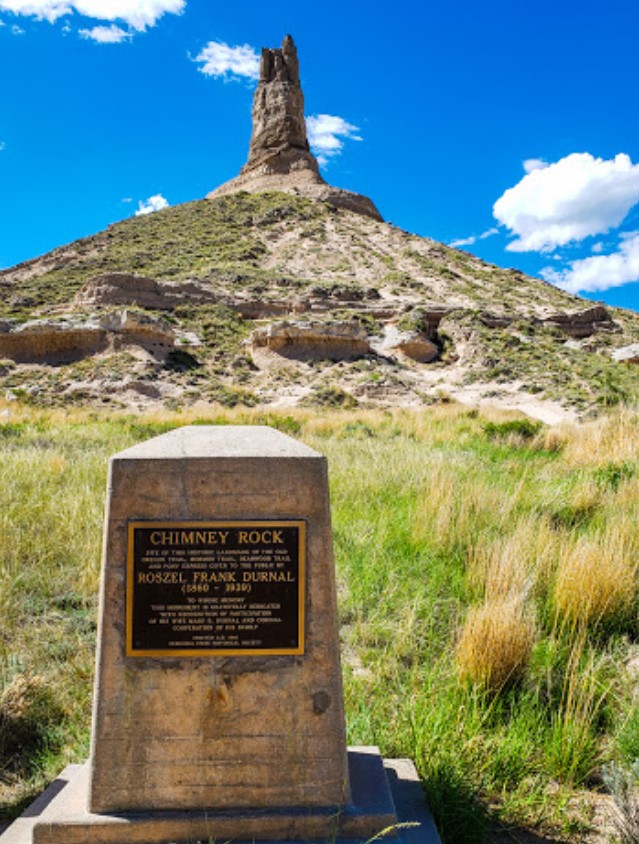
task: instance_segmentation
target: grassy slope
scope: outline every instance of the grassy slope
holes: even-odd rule
[[[197,422],[267,422],[297,436],[329,457],[349,734],[353,743],[379,744],[385,754],[414,757],[447,843],[479,842],[482,829],[499,821],[551,830],[563,840],[576,842],[589,819],[585,788],[596,786],[602,762],[613,759],[626,763],[639,756],[639,717],[627,662],[636,651],[637,619],[636,575],[639,544],[639,418],[628,414],[560,434],[548,432],[529,422],[490,420],[474,412],[443,408],[427,411],[279,415],[230,410]],[[151,418],[48,415],[13,411],[12,421],[0,425],[0,495],[4,502],[0,538],[0,797],[9,816],[66,762],[86,756],[95,625],[95,603],[107,455],[190,419],[184,415]],[[518,654],[495,648],[494,669],[511,673],[513,681],[495,689],[472,661],[462,676],[456,665],[456,644],[468,631],[468,617],[485,606],[499,623],[490,635],[509,643],[507,607],[514,601],[533,634],[533,651]],[[484,639],[474,642],[475,655],[487,651]]]
[[[611,334],[596,334],[586,347],[571,347],[563,333],[530,320],[532,316],[581,309],[590,303],[514,271],[491,266],[468,254],[311,200],[274,193],[258,195],[241,194],[212,201],[193,202],[115,224],[105,231],[0,274],[0,317],[29,318],[69,304],[80,287],[90,278],[105,272],[135,273],[169,281],[198,278],[224,297],[288,301],[294,296],[324,295],[330,299],[346,292],[364,297],[372,292],[404,312],[403,323],[418,325],[421,309],[438,302],[460,308],[442,323],[442,360],[436,365],[445,379],[462,345],[467,348],[464,364],[465,382],[522,382],[522,390],[571,404],[582,410],[632,400],[639,392],[639,369],[617,364],[610,359],[611,348],[639,341],[639,316],[611,308],[618,330]],[[196,398],[256,402],[266,380],[253,370],[241,343],[255,324],[220,306],[179,309],[172,317],[177,327],[196,330],[205,340],[198,353],[204,367],[185,376],[168,367],[149,366],[142,378],[172,380]],[[101,378],[102,370],[91,361],[54,370],[46,367],[26,374],[0,364],[0,387],[17,388],[38,384],[44,404],[59,401],[60,386],[70,381]],[[322,389],[333,384],[366,385],[369,374],[358,372],[357,362],[341,364],[341,371],[327,369],[319,379]],[[482,311],[516,314],[520,320],[507,328],[488,328],[481,320]],[[376,378],[401,381],[405,366],[372,361]],[[336,297],[328,315],[349,319],[360,317],[357,306],[344,307]],[[278,393],[278,383],[270,383],[265,394],[267,400]],[[116,366],[116,373],[131,370],[125,357]]]

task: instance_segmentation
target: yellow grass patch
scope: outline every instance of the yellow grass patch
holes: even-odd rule
[[[554,593],[554,602],[557,613],[569,622],[588,626],[602,622],[612,621],[626,617],[632,609],[637,594],[637,572],[639,564],[634,543],[630,542],[624,531],[608,530],[604,534],[594,537],[580,537],[564,544],[558,561]]]
[[[483,605],[470,608],[456,648],[456,659],[460,676],[463,680],[493,690],[497,690],[521,677],[525,671],[529,661],[535,638],[535,623],[525,607],[522,599],[516,595],[486,601]]]

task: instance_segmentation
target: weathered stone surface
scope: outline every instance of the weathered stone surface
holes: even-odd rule
[[[92,748],[91,810],[97,813],[154,810],[200,810],[283,807],[341,807],[349,802],[326,465],[325,457],[267,427],[185,427],[129,449],[112,458],[110,476]],[[129,521],[239,521],[248,519],[305,519],[307,535],[306,634],[304,655],[279,657],[223,656],[179,656],[167,658],[126,657],[125,648],[127,528]],[[325,705],[318,709],[315,704],[320,692]]]
[[[198,304],[218,301],[218,297],[207,287],[199,283],[190,281],[178,283],[163,282],[150,278],[122,273],[112,273],[97,276],[91,279],[83,286],[75,297],[74,304],[77,308],[93,308],[102,306],[125,305],[134,305],[139,307],[157,310],[170,310],[181,304]]]
[[[372,201],[367,197],[328,185],[319,173],[318,163],[309,148],[304,115],[304,100],[299,78],[299,67],[296,48],[291,35],[286,35],[279,49],[264,48],[262,52],[260,78],[254,97],[252,116],[253,126],[248,159],[238,177],[222,185],[208,194],[208,199],[241,191],[258,192],[273,190],[297,193],[332,204],[381,221],[382,217]]]
[[[72,362],[105,350],[108,345],[108,333],[96,320],[85,321],[77,320],[50,320],[36,320],[20,324],[5,321],[0,326],[0,357],[7,358],[19,363],[61,363]]]
[[[251,343],[254,348],[266,348],[285,357],[300,360],[318,360],[322,359],[337,360],[351,359],[371,353],[370,343],[366,331],[356,323],[318,322],[305,321],[291,322],[286,321],[268,325],[255,330],[251,336]]]
[[[639,343],[635,343],[624,347],[619,348],[614,351],[612,356],[615,361],[619,362],[636,364],[639,363]]]
[[[45,363],[50,364],[69,363],[110,349],[117,349],[130,345],[139,346],[160,359],[174,347],[174,334],[171,328],[160,320],[140,313],[125,310],[95,318],[86,319],[68,318],[36,320],[21,324],[9,320],[0,322],[0,357],[11,359],[19,363]]]
[[[296,49],[291,35],[286,35],[280,49],[263,48],[262,52],[259,82],[254,97],[252,115],[252,132],[248,160],[240,172],[244,174],[263,168],[263,172],[287,174],[292,170],[308,170],[318,175],[318,165],[309,148],[304,113],[304,100],[299,77],[299,66]]]
[[[595,305],[580,311],[569,313],[559,313],[551,315],[544,320],[546,324],[558,327],[571,337],[578,338],[588,337],[599,331],[614,331],[619,330],[606,307],[602,305]]]
[[[400,823],[391,839],[399,844],[441,844],[438,834],[424,797],[423,789],[413,763],[407,759],[391,759],[382,761],[375,747],[355,747],[348,751],[353,803],[339,812],[328,810],[307,810],[303,812],[283,808],[278,811],[219,813],[214,811],[96,815],[87,811],[88,771],[86,766],[72,765],[65,769],[58,778],[0,837],[0,844],[101,844],[122,844],[143,841],[147,844],[164,844],[169,841],[234,839],[239,844],[249,844],[245,837],[250,834],[253,842],[263,842],[269,836],[270,844],[284,844],[284,831],[288,841],[318,839],[333,841],[347,839],[354,844],[362,844],[376,833]]]
[[[399,339],[393,349],[398,351],[415,361],[421,363],[427,363],[432,361],[438,356],[439,352],[437,345],[422,335],[416,334],[410,334]]]
[[[157,356],[161,357],[173,348],[175,340],[173,329],[165,322],[142,312],[125,309],[107,314],[100,317],[100,325],[112,335],[114,346],[118,348],[124,345],[133,344],[141,346]]]
[[[244,318],[251,319],[261,319],[276,316],[284,316],[290,314],[296,314],[303,313],[309,309],[309,303],[299,298],[294,298],[288,301],[278,300],[266,300],[255,298],[238,298],[226,300],[225,304]]]
[[[439,355],[439,348],[424,331],[402,331],[395,324],[385,325],[382,336],[373,340],[371,344],[375,352],[386,357],[400,354],[420,363],[427,363],[432,361]]]

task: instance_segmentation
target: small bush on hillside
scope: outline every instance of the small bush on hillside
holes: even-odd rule
[[[527,419],[514,419],[499,423],[493,422],[486,422],[483,427],[484,431],[488,438],[494,440],[516,438],[525,441],[533,440],[541,430],[543,423]]]
[[[595,479],[599,485],[617,491],[622,482],[631,478],[635,475],[637,467],[633,461],[626,460],[619,463],[610,462],[598,468],[594,474]]]
[[[358,403],[356,398],[341,388],[327,385],[328,386],[320,386],[314,389],[309,396],[304,399],[300,404],[303,406],[311,406],[316,405],[328,407],[339,407],[349,409],[356,407]]]

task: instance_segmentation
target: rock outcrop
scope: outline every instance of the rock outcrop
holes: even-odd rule
[[[612,354],[613,360],[622,363],[635,364],[639,364],[639,343],[633,344],[616,349]]]
[[[385,326],[383,335],[380,341],[372,344],[375,351],[383,356],[397,357],[398,353],[418,363],[430,363],[438,357],[440,350],[436,343],[422,331],[404,331],[394,325],[390,324]]]
[[[356,323],[328,323],[305,321],[290,322],[285,321],[271,324],[255,330],[251,336],[251,345],[255,348],[265,348],[284,357],[296,360],[347,360],[361,357],[372,352],[366,331]]]
[[[246,175],[258,171],[285,174],[297,171],[309,171],[317,177],[319,164],[311,153],[308,141],[304,113],[304,100],[299,77],[299,66],[296,49],[291,36],[286,35],[280,49],[263,48],[261,57],[260,80],[254,96],[252,115],[253,122],[248,161],[239,174]]]
[[[153,310],[170,310],[182,304],[200,304],[216,302],[220,299],[207,287],[197,282],[161,282],[151,278],[122,273],[110,273],[96,276],[88,281],[78,292],[74,300],[74,306],[79,309],[107,306],[130,305]]]
[[[367,197],[328,185],[320,175],[317,161],[309,149],[304,114],[304,100],[299,77],[299,67],[296,48],[291,35],[286,35],[280,49],[264,48],[262,52],[260,78],[254,97],[252,116],[253,126],[248,160],[237,177],[208,194],[208,198],[244,191],[257,193],[272,190],[291,192],[327,202],[381,221],[382,217],[372,201]]]
[[[546,324],[560,328],[564,333],[573,338],[582,338],[589,337],[597,332],[606,331],[615,331],[619,330],[606,307],[602,305],[595,305],[583,310],[575,312],[554,314],[544,320]]]
[[[36,320],[20,324],[10,320],[0,321],[0,357],[21,363],[65,364],[112,349],[117,350],[127,346],[138,346],[159,360],[165,358],[175,345],[175,336],[172,328],[162,321],[141,313],[125,310],[85,320],[66,318]]]

